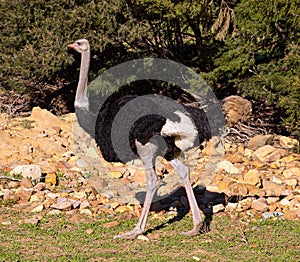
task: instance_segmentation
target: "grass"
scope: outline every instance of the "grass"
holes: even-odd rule
[[[0,261],[300,261],[300,221],[274,220],[254,220],[250,222],[244,222],[239,219],[230,219],[228,215],[223,214],[214,216],[210,232],[194,237],[188,237],[178,234],[182,231],[192,227],[191,217],[187,215],[180,220],[168,224],[168,218],[158,219],[150,219],[146,234],[149,238],[150,242],[139,240],[113,240],[113,235],[133,228],[138,219],[126,219],[119,217],[112,217],[102,216],[91,218],[76,214],[72,216],[65,215],[54,216],[42,215],[39,224],[35,226],[22,223],[17,221],[33,215],[14,211],[6,206],[1,206],[0,210]],[[108,228],[103,227],[104,224],[116,220],[120,222],[119,226]],[[11,220],[11,225],[5,225],[1,222]]]

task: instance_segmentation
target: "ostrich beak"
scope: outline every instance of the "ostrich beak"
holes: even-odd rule
[[[75,49],[77,46],[76,44],[69,44],[68,47],[71,48]]]

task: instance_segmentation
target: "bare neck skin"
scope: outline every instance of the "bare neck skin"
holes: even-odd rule
[[[78,85],[76,93],[75,102],[75,106],[83,108],[89,110],[89,103],[87,95],[87,91],[88,75],[90,59],[90,51],[89,49],[81,53],[81,60],[80,73]]]

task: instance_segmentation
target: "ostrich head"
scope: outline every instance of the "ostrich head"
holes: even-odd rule
[[[88,40],[84,39],[80,39],[76,41],[72,44],[68,45],[68,47],[75,49],[77,52],[82,53],[88,52],[90,50],[90,46]]]

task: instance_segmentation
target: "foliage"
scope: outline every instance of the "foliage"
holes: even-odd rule
[[[75,87],[78,77],[79,60],[78,55],[68,50],[67,45],[76,39],[85,38],[90,40],[92,47],[92,56],[90,78],[91,80],[107,68],[134,58],[155,57],[168,58],[184,64],[205,75],[209,83],[214,85],[215,89],[227,93],[240,93],[269,104],[276,103],[277,108],[283,113],[283,123],[292,134],[299,135],[300,112],[299,107],[299,7],[296,0],[275,0],[271,2],[243,0],[239,1],[213,0],[186,1],[182,0],[92,0],[51,0],[47,1],[3,0],[0,4],[0,30],[1,42],[0,73],[1,79],[0,90],[15,90],[30,94],[33,98],[42,93],[47,97],[59,88],[64,87],[72,83]],[[75,60],[71,54],[77,55]]]
[[[1,2],[0,29],[1,42],[0,46],[2,53],[0,67],[0,73],[3,79],[1,88],[20,90],[35,88],[35,84],[39,82],[50,82],[58,83],[73,74],[68,74],[71,65],[74,61],[67,51],[67,45],[76,39],[85,37],[90,40],[95,54],[94,58],[98,63],[97,69],[110,66],[133,57],[156,56],[172,58],[183,62],[198,61],[200,56],[205,54],[203,46],[208,43],[214,34],[210,33],[210,29],[213,25],[215,34],[223,30],[223,34],[228,31],[228,23],[224,30],[222,21],[214,24],[219,19],[216,13],[218,1],[209,2],[205,0],[192,2],[166,0],[162,1],[154,0],[142,0],[94,1],[56,0],[42,1],[6,0]],[[102,51],[100,64],[97,55]]]
[[[266,103],[267,104],[276,104],[276,106],[282,113],[282,123],[277,123],[284,125],[292,134],[300,136],[300,62],[300,36],[299,32],[300,18],[300,9],[295,0],[275,0],[271,2],[245,0],[236,6],[235,11],[236,17],[237,35],[233,38],[227,39],[223,52],[215,59],[215,68],[211,76],[216,83],[223,87],[230,88],[235,88],[238,92]]]

